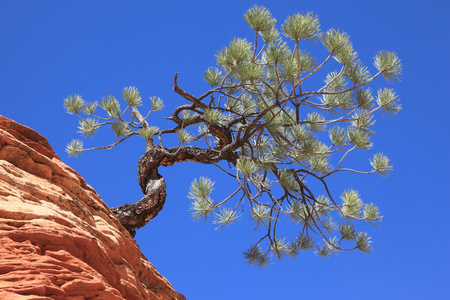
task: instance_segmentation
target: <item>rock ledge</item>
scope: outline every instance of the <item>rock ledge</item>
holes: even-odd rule
[[[143,255],[135,241],[93,189],[87,184],[83,178],[59,159],[46,139],[33,130],[0,115],[0,299],[106,299],[148,299],[181,300],[186,298],[174,290],[170,284]]]

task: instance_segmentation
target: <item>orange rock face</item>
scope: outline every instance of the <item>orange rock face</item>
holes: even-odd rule
[[[54,152],[46,139],[33,130],[6,118],[0,116],[0,299],[106,299],[163,299],[180,300],[186,298],[175,291],[170,284],[147,260],[140,251],[138,245],[92,188],[85,181],[80,175],[63,163]]]

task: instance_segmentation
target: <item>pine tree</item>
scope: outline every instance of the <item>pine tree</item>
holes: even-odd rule
[[[368,84],[381,76],[389,83],[400,80],[402,69],[401,61],[394,52],[379,51],[374,58],[374,76],[358,58],[347,33],[334,28],[322,33],[318,17],[311,12],[295,14],[288,17],[281,26],[281,32],[275,27],[276,21],[265,7],[255,5],[244,14],[244,19],[255,32],[251,42],[244,38],[236,38],[216,54],[217,66],[208,68],[202,76],[210,88],[201,96],[193,96],[179,86],[175,74],[173,91],[186,100],[186,104],[176,108],[168,119],[174,123],[173,128],[161,129],[148,123],[151,115],[164,107],[163,101],[156,97],[149,98],[153,108],[144,115],[139,109],[143,102],[137,87],[128,87],[123,90],[124,109],[114,96],[110,95],[98,102],[85,102],[80,95],[69,96],[63,101],[68,113],[77,115],[81,119],[79,129],[83,135],[92,137],[101,126],[109,126],[115,134],[115,140],[110,145],[85,149],[81,140],[73,140],[67,147],[68,154],[74,157],[84,151],[98,149],[111,149],[134,135],[146,140],[145,152],[138,162],[139,184],[145,196],[137,203],[111,208],[131,234],[157,215],[164,205],[166,185],[164,179],[158,172],[159,167],[187,161],[214,165],[237,181],[235,191],[218,203],[211,196],[215,182],[205,177],[193,181],[189,195],[194,220],[210,219],[222,229],[240,218],[241,207],[247,202],[249,218],[266,233],[243,253],[249,264],[261,267],[267,265],[274,257],[279,259],[312,249],[319,255],[325,257],[340,251],[357,249],[369,253],[371,249],[371,240],[367,233],[357,231],[354,224],[359,219],[373,224],[382,219],[379,210],[373,203],[365,204],[356,190],[344,190],[338,198],[328,187],[326,179],[338,172],[387,175],[392,169],[389,159],[382,153],[374,154],[367,165],[372,168],[365,171],[346,167],[344,162],[353,150],[371,150],[375,114],[380,111],[392,115],[400,111],[399,99],[392,88],[381,88],[374,96]],[[290,242],[282,234],[280,220],[290,220],[299,227],[299,235]],[[303,49],[308,44],[320,46],[320,41],[329,53],[325,56],[317,58]],[[171,148],[164,147],[161,137],[174,134],[178,137],[179,145]],[[328,72],[321,87],[317,89],[310,89],[319,73]],[[323,187],[314,191],[311,183],[319,184]],[[95,113],[99,107],[103,110],[102,114]]]

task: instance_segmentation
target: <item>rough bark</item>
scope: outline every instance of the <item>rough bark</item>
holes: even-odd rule
[[[233,141],[233,136],[229,127],[213,124],[204,123],[208,125],[209,133],[219,141],[214,148],[203,149],[193,146],[182,146],[170,148],[166,148],[155,145],[151,138],[147,140],[146,147],[146,153],[142,155],[138,163],[138,178],[141,189],[145,196],[139,201],[132,204],[128,203],[122,206],[111,208],[125,228],[134,236],[137,228],[141,228],[151,219],[155,217],[162,210],[166,197],[166,184],[163,177],[158,172],[159,166],[171,166],[179,162],[192,161],[204,164],[210,164],[225,160],[233,164],[235,164],[238,157],[235,151],[243,142]],[[178,87],[177,82],[177,75],[175,75],[174,82],[174,91],[187,100],[191,102],[193,106],[203,108],[209,107],[205,104],[200,99],[193,96]],[[136,108],[133,108],[133,113],[144,129],[149,126],[145,119]],[[177,115],[177,109],[172,117],[168,118],[179,125],[175,128],[169,131],[174,132],[178,128],[182,128],[183,123]]]
[[[134,236],[137,229],[143,227],[147,222],[155,217],[162,210],[166,197],[166,184],[163,177],[158,172],[158,167],[163,166],[171,166],[178,162],[193,161],[205,164],[210,164],[215,163],[221,160],[226,160],[234,164],[237,158],[237,154],[231,151],[224,152],[219,150],[219,147],[210,149],[201,149],[197,147],[189,146],[176,147],[168,149],[157,146],[153,146],[141,157],[138,163],[138,174],[139,184],[145,196],[139,201],[133,204],[128,203],[122,206],[111,208],[125,228]]]

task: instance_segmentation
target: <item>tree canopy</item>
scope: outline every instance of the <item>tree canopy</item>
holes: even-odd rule
[[[67,111],[80,117],[79,131],[85,136],[92,137],[101,126],[109,126],[116,137],[110,145],[85,149],[82,140],[73,140],[66,148],[71,157],[88,150],[112,148],[133,136],[140,136],[146,140],[145,152],[138,165],[140,186],[146,196],[138,203],[143,221],[136,221],[136,216],[129,212],[133,204],[113,209],[127,229],[132,233],[160,211],[165,200],[165,183],[157,168],[187,161],[213,165],[236,180],[235,188],[218,202],[211,196],[215,184],[210,178],[200,177],[192,182],[189,195],[194,220],[210,220],[222,228],[244,217],[249,217],[263,235],[243,252],[248,263],[261,267],[270,263],[271,259],[298,255],[300,251],[312,250],[323,257],[343,251],[357,249],[369,253],[372,248],[368,233],[356,230],[357,220],[374,224],[383,218],[374,203],[364,203],[357,190],[343,188],[338,194],[328,188],[328,177],[341,172],[387,175],[392,169],[389,159],[382,153],[372,154],[364,171],[345,166],[345,161],[353,151],[371,149],[375,116],[379,111],[392,116],[401,110],[400,100],[392,88],[386,87],[373,92],[368,85],[381,76],[389,83],[400,80],[402,69],[401,61],[394,52],[380,51],[374,56],[372,71],[360,61],[348,34],[336,28],[321,32],[318,16],[310,12],[291,15],[277,30],[275,19],[265,7],[253,6],[243,16],[255,34],[249,38],[236,38],[216,53],[217,66],[208,68],[202,75],[208,86],[203,95],[193,96],[178,85],[178,73],[174,78],[174,91],[187,102],[177,107],[167,119],[173,122],[173,127],[161,129],[151,123],[151,116],[164,108],[163,101],[157,97],[150,97],[152,109],[145,114],[140,111],[143,101],[137,87],[126,87],[122,92],[125,108],[112,94],[97,102],[87,102],[79,95],[72,95],[63,100]],[[287,219],[298,227],[298,236],[291,239],[282,233]],[[165,137],[176,134],[179,144],[170,148],[165,146]],[[311,47],[316,53],[315,57],[308,51]],[[247,211],[241,212],[245,202]]]

